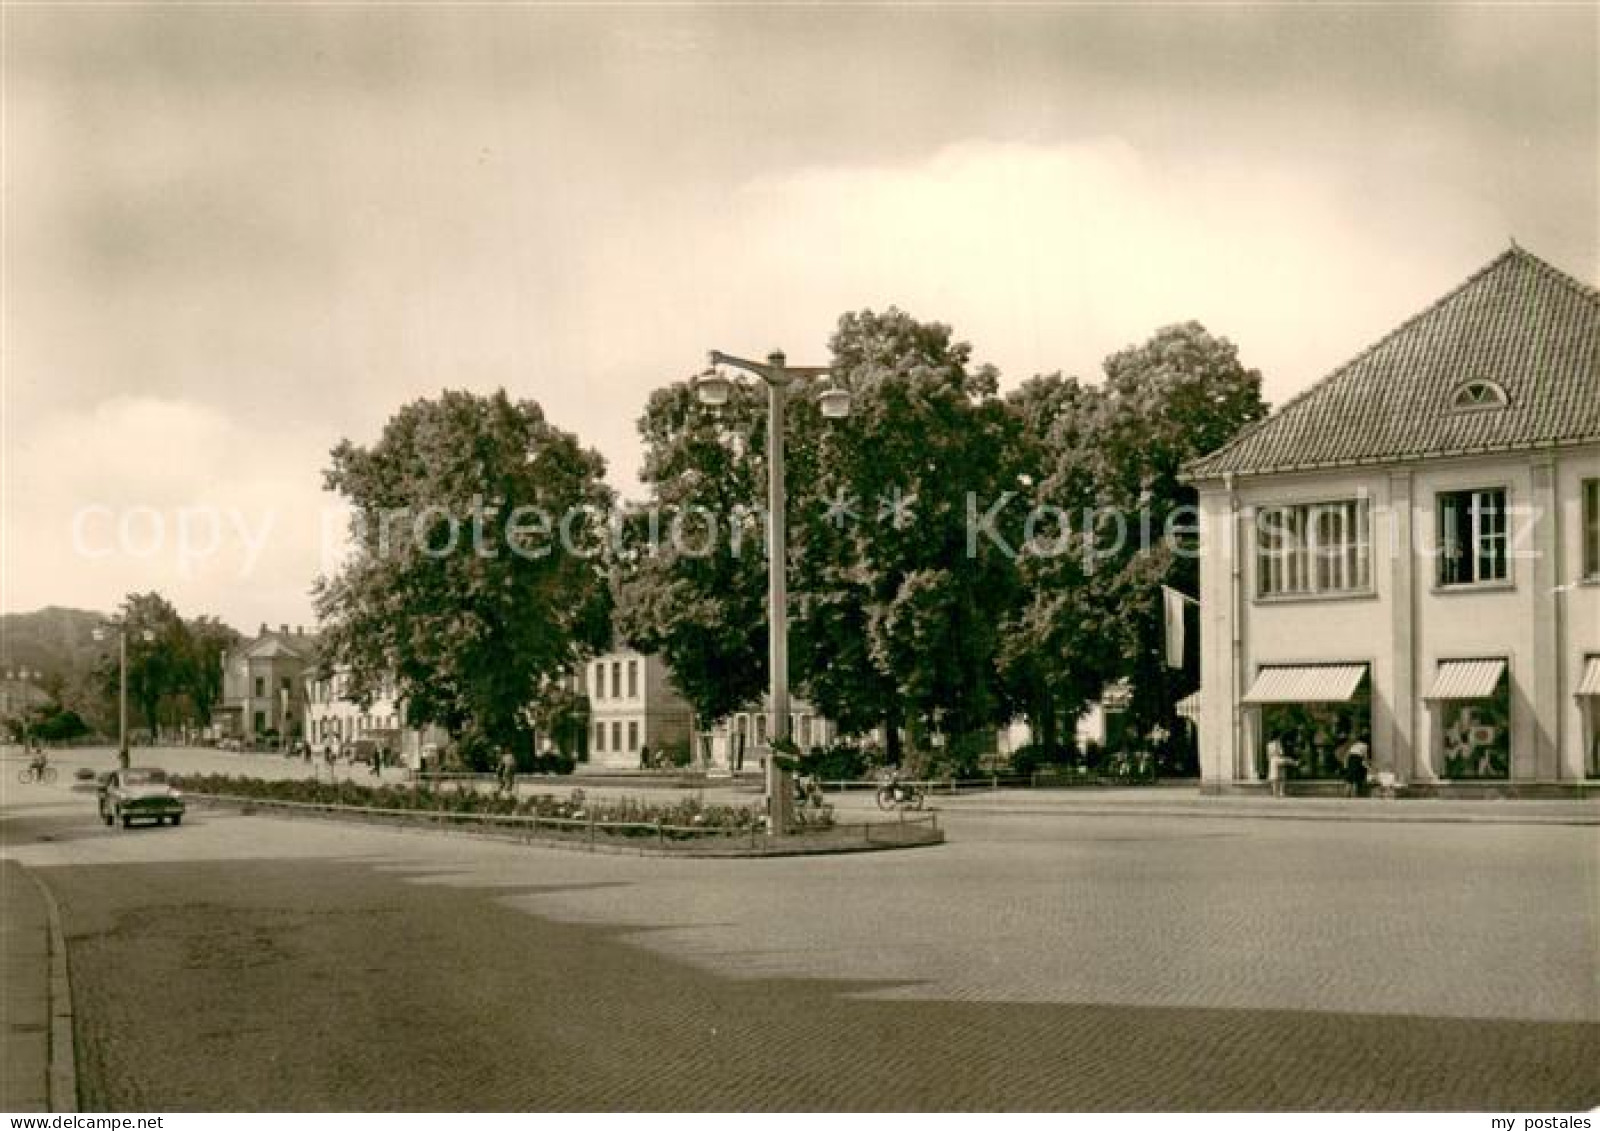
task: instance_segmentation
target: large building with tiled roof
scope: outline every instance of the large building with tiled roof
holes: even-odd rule
[[[255,638],[242,640],[222,656],[223,686],[221,705],[216,713],[219,736],[237,738],[259,743],[295,741],[306,737],[306,674],[314,669],[317,659],[318,635],[284,625],[274,632],[263,622]]]
[[[1456,288],[1221,449],[1188,467],[1202,508],[1202,689],[1196,705],[1204,781],[1217,788],[1254,787],[1269,775],[1268,747],[1284,751],[1291,790],[1334,788],[1352,744],[1366,744],[1382,784],[1437,794],[1583,786],[1600,779],[1600,293],[1515,246]]]

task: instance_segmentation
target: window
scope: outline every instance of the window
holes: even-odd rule
[[[1257,590],[1262,597],[1365,591],[1371,587],[1371,538],[1368,500],[1360,499],[1262,508],[1257,517]]]
[[[611,726],[612,750],[617,751],[622,751],[622,725],[620,721],[614,721]]]
[[[1503,387],[1493,381],[1482,379],[1476,379],[1467,382],[1457,388],[1452,399],[1452,407],[1457,410],[1471,410],[1499,408],[1508,405],[1508,397]]]
[[[635,720],[628,723],[628,751],[638,751],[639,735],[638,723]]]
[[[596,752],[604,752],[606,748],[605,741],[605,722],[600,722],[595,724],[595,733],[594,748]]]
[[[1587,579],[1600,579],[1600,479],[1591,479],[1583,481],[1582,488],[1583,576]]]
[[[622,668],[621,661],[613,661],[611,667],[611,694],[612,698],[621,698],[621,674]]]
[[[1501,489],[1479,489],[1440,494],[1438,500],[1439,585],[1449,586],[1505,581],[1508,576],[1508,546],[1505,490]]]
[[[764,714],[760,714],[755,717],[755,740],[758,745],[765,743],[767,738],[768,722],[768,717]]]
[[[638,668],[637,661],[629,660],[627,666],[628,692],[629,698],[636,698],[638,694]]]
[[[280,687],[283,692],[289,692],[291,689],[291,681],[289,677],[282,677],[280,680]]]
[[[603,663],[595,663],[595,669],[594,686],[596,699],[601,699],[605,698],[605,676]]]
[[[258,676],[254,678],[254,696],[261,697],[265,695],[265,677]]]

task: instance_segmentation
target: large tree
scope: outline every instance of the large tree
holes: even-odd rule
[[[187,623],[187,654],[183,668],[183,685],[196,719],[203,727],[211,724],[213,710],[222,697],[223,685],[222,656],[240,640],[239,633],[214,616],[199,616]]]
[[[503,391],[487,396],[451,391],[403,406],[370,448],[343,441],[333,451],[325,483],[352,506],[352,552],[339,573],[316,583],[316,607],[323,624],[324,669],[348,672],[352,698],[367,703],[392,673],[412,724],[440,724],[472,752],[524,744],[539,694],[590,651],[606,644],[610,628],[608,525],[613,496],[603,482],[604,460],[571,434],[549,424],[537,403],[511,400]]]
[[[127,690],[131,712],[136,712],[152,737],[156,735],[162,722],[177,722],[187,716],[185,697],[188,687],[193,648],[188,628],[172,604],[158,592],[129,594],[117,615],[127,640]],[[119,657],[114,637],[110,637],[101,669],[101,685],[114,704],[120,690]]]
[[[803,413],[797,423],[812,430],[797,536],[798,588],[803,595],[794,639],[802,685],[816,704],[850,731],[881,727],[891,760],[899,760],[902,732],[908,727],[943,736],[953,750],[1004,717],[1007,699],[997,671],[1000,621],[1015,595],[1015,562],[993,544],[968,538],[969,509],[993,499],[1013,481],[1014,421],[996,395],[997,373],[990,367],[972,365],[970,345],[954,340],[948,325],[926,323],[894,308],[843,315],[832,341],[834,377],[853,393],[849,419],[824,422]]]
[[[1010,647],[1031,655],[1034,671],[1065,705],[1080,701],[1114,679],[1129,678],[1133,688],[1132,716],[1141,729],[1159,721],[1171,728],[1174,702],[1191,687],[1191,679],[1164,666],[1161,587],[1166,584],[1192,595],[1198,587],[1197,496],[1181,478],[1182,466],[1225,443],[1268,410],[1260,395],[1260,373],[1241,364],[1235,345],[1191,322],[1162,328],[1145,343],[1122,350],[1105,360],[1105,383],[1092,393],[1082,389],[1071,410],[1054,414],[1049,421],[1039,490],[1042,501],[1071,508],[1077,521],[1072,535],[1044,554],[1022,556],[1028,593]],[[1012,409],[1025,417],[1038,409],[1035,398],[1017,397]]]
[[[649,502],[624,519],[627,539],[618,588],[617,626],[620,634],[637,648],[663,656],[676,683],[704,728],[758,699],[767,684],[767,572],[763,523],[766,476],[765,444],[767,419],[764,388],[736,384],[726,405],[713,410],[699,404],[689,382],[678,382],[653,392],[638,426],[646,451],[641,477],[650,490]]]

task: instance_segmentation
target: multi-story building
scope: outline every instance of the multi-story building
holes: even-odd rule
[[[1204,785],[1225,788],[1261,780],[1267,741],[1283,742],[1303,779],[1333,777],[1350,742],[1367,740],[1379,775],[1422,793],[1567,787],[1600,777],[1600,295],[1521,249],[1515,247],[1231,443],[1189,467],[1201,505],[1202,680],[1196,712]]]
[[[272,736],[287,742],[305,737],[306,703],[305,674],[315,666],[318,636],[298,626],[292,633],[286,624],[274,632],[263,622],[256,637],[238,643],[222,655],[223,681],[221,706],[214,712],[220,736],[262,740]]]
[[[688,747],[692,731],[692,710],[673,685],[667,664],[659,657],[624,648],[597,656],[577,668],[577,692],[587,695],[589,707],[588,763],[596,768],[639,769],[647,755]]]
[[[348,676],[342,672],[324,678],[313,667],[304,674],[307,724],[305,737],[318,749],[329,747],[339,750],[347,744],[362,741],[384,743],[397,753],[405,746],[403,705],[397,694],[392,680],[385,680],[371,703],[363,707],[348,697]]]

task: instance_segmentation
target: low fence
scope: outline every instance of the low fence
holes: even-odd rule
[[[588,846],[619,845],[691,852],[712,849],[742,850],[752,853],[806,850],[802,842],[814,840],[816,852],[846,850],[855,845],[883,847],[938,843],[943,839],[935,814],[900,815],[899,820],[802,826],[781,837],[772,837],[763,825],[740,827],[683,826],[658,822],[629,822],[522,814],[465,813],[446,810],[354,806],[331,802],[309,802],[185,792],[190,799],[249,810],[267,809],[307,815],[457,827]]]

